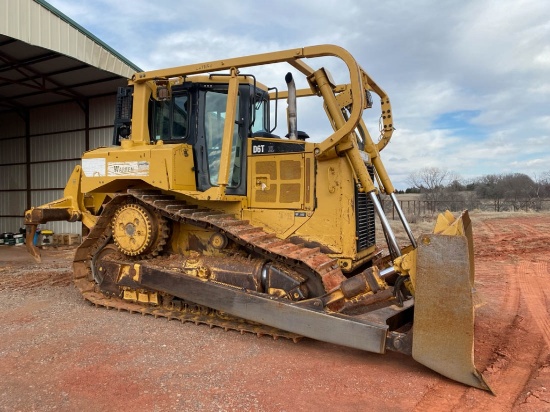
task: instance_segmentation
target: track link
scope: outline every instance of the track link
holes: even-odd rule
[[[312,276],[320,277],[326,292],[339,285],[345,278],[340,269],[337,260],[329,257],[316,248],[310,248],[279,238],[232,215],[213,210],[192,205],[156,190],[139,190],[131,189],[126,193],[115,196],[105,207],[95,226],[77,249],[73,263],[75,284],[85,299],[97,306],[137,313],[198,324],[205,324],[211,327],[220,327],[226,330],[236,330],[242,333],[252,333],[259,336],[268,335],[275,339],[282,337],[298,341],[302,336],[263,325],[251,323],[242,319],[227,316],[209,308],[193,304],[185,304],[180,308],[176,308],[138,304],[102,293],[93,279],[92,266],[92,257],[103,247],[111,233],[110,222],[119,206],[128,202],[135,202],[147,205],[170,220],[209,229],[223,234],[236,243],[270,260],[281,262],[286,265],[307,271]]]
[[[233,215],[210,209],[190,207],[183,201],[177,200],[172,196],[164,195],[159,191],[130,189],[127,193],[156,209],[165,216],[173,220],[206,228],[220,232],[236,243],[271,260],[281,262],[288,266],[302,268],[317,276],[322,280],[325,290],[328,291],[339,285],[345,278],[336,259],[332,258],[321,252],[319,248],[309,248],[301,244],[296,244],[284,239],[277,238],[274,234],[265,232],[262,228],[251,225],[248,221],[238,219]],[[166,198],[171,196],[173,200]]]

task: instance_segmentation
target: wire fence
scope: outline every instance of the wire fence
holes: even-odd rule
[[[435,214],[449,210],[453,212],[461,211],[466,209],[490,212],[531,211],[550,211],[550,199],[528,199],[509,201],[474,201],[458,200],[454,201],[444,200],[398,200],[403,213],[407,216],[431,216]],[[395,220],[398,216],[390,198],[382,198],[381,204],[388,218]]]

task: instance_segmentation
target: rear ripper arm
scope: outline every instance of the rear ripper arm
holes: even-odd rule
[[[24,217],[26,228],[26,247],[30,254],[39,262],[41,261],[39,250],[34,245],[33,240],[39,224],[43,224],[52,221],[65,221],[72,222],[81,221],[88,227],[92,227],[97,219],[90,211],[94,206],[94,200],[99,200],[99,205],[106,196],[91,196],[85,197],[81,190],[81,181],[82,173],[81,166],[77,165],[73,171],[64,190],[64,197],[46,204],[26,211]],[[89,203],[88,207],[85,203]]]

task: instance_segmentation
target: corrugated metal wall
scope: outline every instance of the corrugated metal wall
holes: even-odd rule
[[[0,205],[0,232],[14,232],[20,227],[22,220],[19,216],[22,216],[21,208],[25,209],[26,201],[26,183],[27,179],[26,168],[25,123],[22,117],[13,112],[3,114],[0,118]]]
[[[23,213],[28,205],[37,206],[59,198],[63,196],[63,189],[75,165],[80,164],[81,155],[85,150],[110,145],[112,139],[115,95],[89,99],[89,129],[86,131],[86,113],[77,103],[66,103],[29,110],[29,137],[26,136],[26,124],[24,118],[12,112],[0,113],[0,232],[16,232],[23,224]],[[41,226],[57,233],[81,233],[81,223],[52,222]],[[26,146],[27,138],[30,143],[28,153]]]
[[[94,148],[111,146],[113,138],[113,127],[115,112],[116,96],[111,97],[102,97],[94,99],[92,104],[90,104],[90,149]],[[109,127],[105,127],[105,125],[109,125]]]

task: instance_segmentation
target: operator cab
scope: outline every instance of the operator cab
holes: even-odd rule
[[[222,149],[229,86],[227,82],[220,81],[221,76],[216,76],[215,80],[203,76],[197,81],[188,81],[170,87],[169,97],[162,99],[150,98],[148,126],[151,144],[162,140],[164,144],[176,144],[183,143],[191,145],[193,149],[197,189],[201,192],[218,185],[218,178]],[[246,195],[247,142],[249,137],[277,137],[272,134],[269,126],[270,110],[268,90],[257,86],[254,77],[247,75],[240,75],[242,79],[238,87],[238,100],[231,152],[229,182],[226,190],[227,194]],[[114,144],[120,145],[120,139],[129,136],[131,125],[131,108],[120,108],[125,104],[131,104],[132,87],[119,88],[115,126]]]

